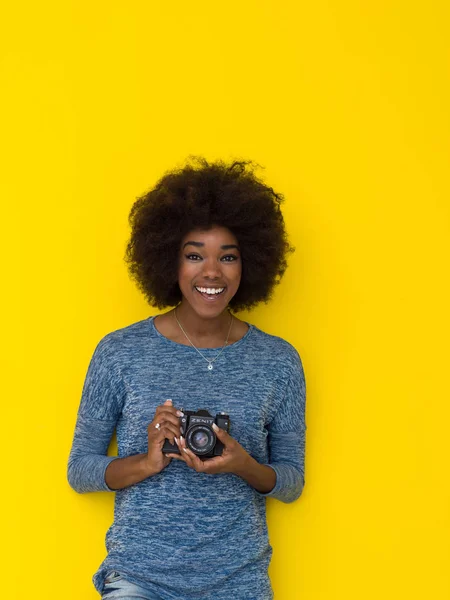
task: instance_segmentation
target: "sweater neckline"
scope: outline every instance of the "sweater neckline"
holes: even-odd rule
[[[189,345],[181,344],[172,340],[171,340],[159,332],[154,323],[154,320],[157,315],[153,315],[148,317],[147,321],[154,335],[164,342],[175,347],[182,348],[186,348],[189,350],[194,350],[193,346]],[[248,325],[248,329],[244,336],[235,342],[227,345],[227,348],[233,348],[237,347],[247,339],[251,334],[254,329],[253,325],[245,321],[244,322]],[[216,348],[204,348],[200,347],[198,348],[202,353],[215,352],[219,351],[224,346],[220,346]]]

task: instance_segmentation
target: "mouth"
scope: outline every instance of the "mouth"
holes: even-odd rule
[[[204,298],[209,301],[213,301],[217,299],[222,295],[226,288],[224,287],[206,287],[194,286],[196,291]]]

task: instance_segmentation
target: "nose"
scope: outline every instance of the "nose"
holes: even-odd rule
[[[203,276],[207,279],[213,280],[221,278],[221,266],[218,261],[211,257],[203,261]]]

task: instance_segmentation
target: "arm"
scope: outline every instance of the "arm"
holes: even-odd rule
[[[122,375],[115,364],[111,338],[107,336],[99,342],[91,360],[85,381],[75,429],[74,437],[68,463],[67,475],[69,483],[74,490],[80,493],[96,491],[115,491],[132,485],[160,472],[170,463],[170,459],[160,451],[166,438],[172,438],[180,435],[178,413],[171,400],[167,400],[157,408],[154,419],[148,426],[148,452],[120,458],[107,456],[107,450],[117,422],[121,414],[126,392]],[[157,421],[161,426],[159,430],[154,427]]]
[[[276,472],[269,466],[260,464],[252,457],[249,454],[247,460],[240,465],[234,472],[237,475],[243,479],[252,487],[261,494],[269,494],[275,486],[276,482]]]
[[[225,431],[213,424],[213,428],[216,433],[217,437],[224,445],[224,449],[222,455],[203,461],[190,450],[186,446],[185,439],[181,436],[176,442],[181,451],[181,455],[171,454],[167,454],[167,458],[182,460],[197,471],[211,474],[222,473],[232,473],[242,478],[251,486],[263,493],[272,490],[275,484],[276,476],[274,470],[268,466],[259,464],[240,444]]]
[[[122,458],[106,455],[110,440],[115,426],[115,422],[90,419],[86,420],[79,416],[77,423],[73,444],[69,459],[67,476],[69,483],[74,490],[80,493],[99,491],[115,491],[137,483],[158,472],[150,463],[147,453],[133,455]]]
[[[113,460],[107,465],[105,473],[105,481],[109,489],[113,491],[127,487],[140,482],[156,473],[149,467],[147,454],[139,454]]]
[[[89,365],[83,388],[71,450],[68,462],[67,477],[69,483],[74,490],[80,493],[95,491],[111,491],[105,480],[105,472],[111,462],[116,461],[117,457],[107,456],[108,447],[121,411],[125,393],[122,379],[113,363],[111,340],[106,335],[97,345]]]
[[[113,461],[106,467],[105,480],[110,489],[115,490],[130,486],[160,472],[170,463],[171,459],[161,451],[167,437],[173,445],[176,436],[180,436],[179,417],[183,414],[172,405],[172,400],[168,399],[161,405],[157,407],[153,421],[147,427],[148,439],[148,452],[117,459]],[[159,424],[159,429],[154,426]]]
[[[242,478],[262,496],[271,496],[287,503],[296,500],[301,494],[304,484],[304,458],[306,425],[305,420],[305,381],[302,365],[298,355],[295,351],[295,360],[282,402],[274,418],[268,426],[269,464],[260,464],[234,439],[226,432],[213,425],[216,435],[224,445],[223,455],[203,461],[187,448],[183,436],[177,442],[181,451],[181,455],[167,454],[170,458],[182,460],[197,471],[212,474],[226,472],[230,472]]]
[[[275,485],[269,492],[262,492],[260,488],[251,484],[261,496],[273,497],[285,503],[291,503],[300,496],[304,488],[305,436],[306,430],[305,413],[306,387],[303,367],[300,358],[296,352],[294,367],[286,389],[285,395],[276,415],[268,426],[269,461],[265,466],[271,468],[275,474]],[[252,477],[256,476],[257,472],[256,467],[252,468]]]

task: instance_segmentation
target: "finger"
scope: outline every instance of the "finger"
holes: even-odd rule
[[[171,410],[173,406],[173,402],[172,399],[166,399],[164,403],[156,407],[156,413],[162,410]]]
[[[187,450],[185,438],[182,436],[180,436],[178,445],[182,456],[187,464],[192,468],[194,468],[192,457],[193,453],[189,453],[191,452]]]
[[[169,458],[171,458],[185,462],[183,457],[179,455],[175,454],[166,454],[165,456]]]
[[[202,472],[207,473],[216,473],[216,470],[214,466],[214,465],[207,464],[211,461],[209,460],[204,460],[206,461],[202,461]]]
[[[203,472],[208,473],[213,473],[215,474],[221,472],[224,465],[223,464],[224,461],[222,455],[217,457],[211,458],[204,461],[202,466]]]
[[[182,411],[177,411],[177,408],[173,406],[172,400],[167,400],[162,404],[158,406],[157,405],[156,411],[157,413],[162,411],[166,411],[170,412],[174,414]],[[180,416],[182,415],[177,415]]]
[[[169,425],[175,429],[177,437],[181,434],[180,427],[180,420],[175,416],[171,415],[167,413],[162,413],[155,416],[151,424],[153,427],[160,428],[156,425],[163,426],[161,425],[169,426]]]
[[[191,461],[191,463],[194,469],[198,472],[204,472],[204,461],[203,461],[193,452],[190,449],[186,448],[185,451]]]
[[[158,405],[155,410],[157,412],[165,411],[172,412],[176,412],[177,408],[171,404],[169,404],[163,403],[165,404]]]
[[[162,411],[156,411],[153,421],[155,423],[161,423],[164,421],[170,421],[175,427],[180,428],[180,418],[184,414],[178,410],[173,413],[167,411],[166,409]]]
[[[180,439],[180,449],[184,455],[186,459],[187,464],[193,468],[197,471],[203,471],[203,462],[196,454],[186,447],[185,440],[182,436]]]
[[[174,422],[179,422],[179,417],[185,416],[184,415],[184,413],[176,409],[173,409],[173,411],[168,411],[165,407],[165,409],[159,411],[155,411],[155,419],[168,419],[173,421]]]
[[[174,445],[174,438],[180,434],[177,431],[172,429],[168,424],[155,424],[160,427],[150,425],[148,429],[149,437],[149,443],[156,444],[161,444],[165,439],[169,439],[169,441]]]
[[[161,423],[160,423],[156,421],[152,421],[147,427],[148,435],[154,437],[159,437],[160,432],[161,428]]]
[[[166,422],[166,423],[161,424],[161,426],[160,430],[159,430],[164,437],[169,440],[171,444],[175,444],[175,440],[179,435],[179,428],[178,430],[173,426]]]
[[[149,424],[148,429],[149,433],[153,431],[154,429],[159,430],[164,426],[174,431],[174,435],[179,436],[181,432],[180,427],[180,422],[178,418],[166,413],[162,413],[154,418],[152,422]]]
[[[192,453],[186,448],[185,447],[182,451],[182,454],[187,465],[191,468],[195,470],[195,467],[192,458]]]
[[[148,433],[151,434],[156,435],[161,432],[162,429],[168,430],[174,433],[172,435],[179,437],[180,433],[179,425],[166,420],[162,420],[157,422],[155,418],[155,420],[151,422],[148,426]]]
[[[180,460],[184,461],[182,462],[187,462],[185,461],[185,457],[183,454],[180,444],[180,439],[175,437],[175,442],[179,449],[180,450],[180,454],[174,454],[170,453],[170,456],[173,456]]]
[[[214,423],[213,423],[212,427],[218,439],[225,445],[229,444],[233,439],[226,431],[220,428]]]

